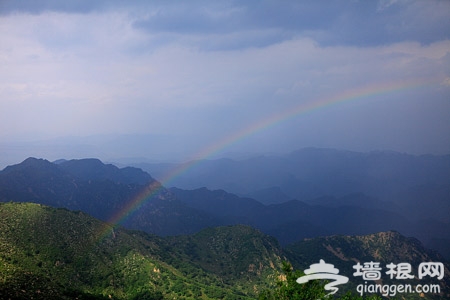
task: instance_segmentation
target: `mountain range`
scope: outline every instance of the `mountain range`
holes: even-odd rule
[[[170,185],[183,189],[195,189],[201,187],[206,187],[213,190],[222,189],[234,194],[253,198],[265,204],[274,204],[294,199],[313,204],[317,198],[329,196],[338,198],[357,193],[367,195],[385,207],[389,205],[391,209],[400,210],[406,215],[416,218],[432,218],[446,222],[450,221],[450,203],[449,199],[450,185],[450,155],[412,155],[404,153],[382,151],[365,153],[331,149],[313,148],[305,148],[283,155],[263,155],[239,160],[223,159],[188,162],[189,167],[170,178]],[[166,177],[181,166],[177,164],[147,163],[133,164],[148,172],[157,179]]]
[[[251,198],[267,205],[285,203],[290,200],[297,200],[310,205],[328,208],[350,207],[373,211],[378,210],[394,213],[391,217],[398,218],[399,222],[405,222],[403,227],[396,225],[390,228],[417,237],[431,247],[438,249],[449,257],[450,253],[449,225],[450,221],[450,155],[415,155],[386,151],[378,151],[365,153],[331,149],[306,148],[282,155],[263,155],[234,160],[230,159],[202,160],[190,162],[185,165],[169,164],[142,163],[133,165],[149,172],[156,178],[170,178],[170,184],[178,189],[191,190],[205,187],[211,190],[224,190],[244,198]],[[384,218],[382,213],[379,217],[371,216],[374,221]],[[175,172],[181,168],[184,172]]]
[[[445,276],[443,280],[432,279],[428,281],[440,286],[442,294],[407,294],[408,299],[441,299],[449,296],[449,266],[439,254],[424,248],[418,240],[405,237],[396,232],[387,232],[363,236],[334,236],[304,240],[284,248],[273,238],[249,226],[239,225],[208,228],[191,235],[161,237],[140,231],[127,230],[98,220],[83,212],[51,207],[38,204],[9,202],[0,204],[0,298],[7,299],[254,299],[268,291],[274,291],[287,285],[282,269],[283,262],[290,261],[296,270],[303,270],[319,258],[338,266],[342,274],[351,278],[351,282],[341,289],[342,294],[350,290],[353,296],[346,295],[344,299],[362,299],[354,293],[352,282],[356,283],[351,266],[356,260],[386,262],[409,262],[416,267],[419,262],[441,261],[445,263]],[[289,289],[299,289],[306,293],[307,288],[294,283]]]
[[[401,202],[392,202],[358,191],[342,194],[324,195],[305,201],[290,199],[281,187],[267,188],[266,197],[284,194],[283,201],[261,202],[250,197],[234,194],[222,189],[165,187],[151,175],[136,167],[119,167],[93,159],[61,160],[50,162],[44,159],[29,158],[18,164],[9,166],[0,172],[0,267],[0,296],[21,299],[162,299],[166,298],[189,299],[253,299],[266,290],[273,290],[287,284],[283,279],[283,261],[288,261],[296,270],[304,270],[321,259],[333,264],[351,278],[354,263],[376,261],[384,264],[406,262],[416,266],[422,262],[444,262],[446,279],[438,282],[443,292],[439,295],[423,295],[427,298],[439,298],[449,292],[448,265],[445,258],[438,253],[423,246],[421,241],[440,240],[442,245],[447,245],[450,230],[444,219],[437,217],[433,220],[419,219],[400,213]],[[353,278],[346,290],[354,290],[358,280]],[[428,184],[437,183],[430,174]],[[443,201],[442,209],[446,209],[447,202]],[[427,205],[434,205],[435,201],[429,201]],[[427,208],[428,212],[438,208]]]
[[[339,234],[350,235],[361,235],[391,230],[395,230],[407,236],[413,236],[419,239],[428,247],[438,250],[448,258],[450,254],[450,224],[444,217],[426,218],[417,218],[402,211],[401,201],[393,203],[359,192],[340,195],[323,195],[308,201],[290,200],[279,203],[265,204],[250,197],[239,196],[223,190],[211,190],[207,188],[199,188],[191,190],[164,187],[150,175],[141,169],[132,167],[119,168],[110,164],[105,164],[96,159],[60,160],[53,163],[42,159],[28,158],[20,164],[9,166],[0,172],[0,201],[31,202],[85,212],[101,220],[118,222],[124,227],[162,236],[188,234],[192,234],[209,227],[242,224],[254,227],[276,238],[283,246],[307,238]],[[449,199],[439,197],[441,191],[437,191],[434,200],[419,202],[420,195],[411,200],[413,206],[418,203],[429,213],[437,209],[440,215],[449,215],[447,207]],[[442,184],[444,180],[432,172],[431,168],[426,172],[429,185]],[[420,183],[419,175],[410,174],[408,182]],[[435,172],[444,176],[445,165]],[[426,158],[432,161],[446,158]],[[387,157],[399,155],[387,153]],[[437,161],[426,165],[437,165]],[[441,203],[441,206],[433,207],[436,203]],[[395,176],[391,175],[391,179],[395,181]],[[408,160],[415,159],[408,156]]]

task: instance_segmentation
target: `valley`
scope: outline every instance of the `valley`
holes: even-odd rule
[[[233,194],[223,189],[166,187],[150,174],[137,167],[119,168],[112,164],[106,164],[97,159],[61,160],[50,162],[44,159],[29,158],[21,163],[9,166],[0,172],[1,244],[0,275],[3,283],[0,293],[20,299],[71,299],[75,295],[80,299],[170,299],[254,299],[276,294],[266,293],[276,287],[283,288],[289,281],[279,281],[288,262],[297,273],[322,259],[336,266],[350,278],[353,273],[353,266],[358,262],[378,261],[383,264],[406,262],[416,266],[423,262],[444,262],[446,278],[438,283],[443,293],[424,295],[428,299],[437,299],[449,291],[447,252],[434,250],[447,249],[450,231],[443,212],[430,221],[402,212],[402,201],[390,202],[368,194],[370,189],[338,192],[328,189],[320,196],[307,200],[290,199],[282,188],[267,188],[266,198],[272,198],[269,202],[259,201],[249,196]],[[445,210],[448,204],[437,191],[435,200],[426,205],[426,215],[436,210]],[[422,177],[410,173],[407,188],[424,186]],[[343,297],[346,291],[355,293],[359,278],[353,278],[339,295]],[[444,183],[431,170],[427,172],[428,186]],[[348,176],[344,174],[336,180],[343,184]],[[411,202],[412,207],[422,197],[418,194]],[[219,174],[233,176],[234,172],[220,172],[213,170]],[[264,169],[264,159],[260,158],[260,167]],[[283,201],[277,201],[276,195],[281,194]],[[384,284],[396,282],[385,278]],[[440,202],[440,207],[430,207]],[[427,282],[436,283],[430,278]]]

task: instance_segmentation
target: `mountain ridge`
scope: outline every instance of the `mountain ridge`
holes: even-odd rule
[[[0,277],[3,281],[0,285],[0,296],[17,296],[17,299],[72,299],[76,297],[84,299],[161,299],[167,297],[196,299],[198,295],[206,299],[216,299],[216,295],[229,296],[233,299],[237,298],[250,299],[255,297],[254,291],[244,284],[234,287],[233,282],[243,276],[239,271],[228,275],[227,279],[211,269],[207,270],[190,262],[190,258],[187,254],[181,255],[173,245],[173,241],[167,241],[159,237],[136,231],[130,231],[110,225],[81,212],[77,212],[29,203],[0,203]],[[262,242],[257,247],[264,247],[265,236],[253,229],[234,228],[231,240],[252,236]],[[248,273],[253,280],[252,284],[266,286],[267,279]],[[261,258],[249,251],[250,256],[249,261],[261,261]],[[281,261],[277,261],[273,266],[278,266]]]
[[[193,189],[204,187],[211,189],[222,189],[241,196],[256,195],[258,191],[269,188],[277,188],[291,199],[297,199],[307,202],[318,197],[327,196],[334,196],[339,197],[353,193],[363,193],[376,199],[402,204],[402,200],[407,201],[409,194],[404,194],[409,188],[431,183],[439,185],[448,186],[450,181],[450,155],[414,155],[390,151],[357,152],[324,148],[303,148],[284,155],[259,156],[237,161],[231,160],[199,160],[187,170],[172,180],[172,185],[184,189]],[[139,167],[158,178],[178,165],[144,164],[132,164]],[[401,205],[409,213],[407,205]]]
[[[316,262],[319,257],[338,266],[344,275],[351,277],[348,270],[354,262],[345,257],[355,257],[359,260],[388,261],[395,258],[403,262],[436,261],[443,258],[424,248],[418,240],[405,237],[393,231],[362,236],[334,236],[309,239],[282,249],[275,239],[251,227],[242,225],[226,226],[205,229],[195,234],[186,236],[160,237],[139,231],[132,231],[105,223],[83,212],[54,208],[38,204],[9,202],[0,204],[0,297],[20,299],[167,299],[254,299],[265,290],[277,289],[282,273],[282,261],[291,261],[295,269],[304,270],[306,266]],[[446,270],[446,279],[440,282],[444,292],[448,292],[448,263],[443,260]],[[434,299],[444,296],[430,294],[421,299]],[[342,291],[352,291],[354,285],[348,284]],[[353,276],[350,282],[357,282]],[[344,299],[362,299],[352,297]]]
[[[412,220],[399,212],[393,205],[362,193],[354,193],[342,197],[330,196],[307,202],[292,200],[282,203],[265,205],[251,198],[238,196],[223,190],[210,190],[206,188],[187,190],[176,188],[167,189],[150,175],[140,169],[130,168],[118,168],[95,159],[61,161],[56,163],[30,158],[19,164],[5,168],[0,174],[0,201],[32,202],[75,210],[82,210],[104,221],[115,220],[125,227],[165,236],[170,235],[191,234],[208,227],[242,224],[249,225],[275,237],[284,245],[303,239],[322,235],[345,234],[368,234],[381,231],[396,230],[408,236],[415,236],[427,245],[442,251],[444,255],[450,255],[445,251],[450,243],[450,224],[438,220],[428,221],[428,219]],[[443,201],[439,209],[443,214],[448,201]],[[137,207],[133,211],[129,209],[131,203]],[[141,184],[143,180],[148,180],[147,184]]]

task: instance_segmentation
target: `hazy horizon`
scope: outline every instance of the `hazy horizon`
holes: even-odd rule
[[[235,1],[132,1],[6,1],[0,1],[0,83],[0,168],[32,156],[49,159],[95,157],[109,161],[121,158],[137,158],[166,161],[216,157],[229,153],[284,153],[307,147],[331,148],[362,152],[385,150],[416,154],[450,154],[450,1],[444,1],[284,1],[239,2]]]
[[[144,137],[156,139],[152,136],[133,136],[96,135],[87,137],[64,137],[38,141],[18,141],[7,143],[0,143],[3,154],[0,164],[0,171],[9,165],[15,165],[30,157],[41,158],[52,162],[61,159],[69,160],[74,159],[96,158],[105,163],[112,163],[120,166],[144,163],[185,163],[193,160],[202,159],[212,160],[225,158],[236,160],[240,160],[255,157],[262,155],[269,156],[285,155],[299,150],[311,148],[365,153],[378,152],[392,152],[417,156],[424,155],[450,155],[450,153],[418,153],[389,149],[356,149],[314,146],[303,146],[296,148],[282,150],[269,147],[253,151],[236,147],[226,147],[220,151],[208,152],[209,153],[195,152],[191,149],[182,149],[178,152],[165,152],[167,145],[165,144],[155,148],[153,143],[147,143],[142,141]],[[175,140],[170,148],[177,149]],[[138,150],[133,146],[139,145]],[[164,136],[159,139],[165,140]]]

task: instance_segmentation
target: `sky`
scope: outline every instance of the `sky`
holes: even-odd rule
[[[402,0],[359,1],[355,0],[303,1],[118,1],[0,0],[0,157],[0,166],[31,156],[53,159],[62,158],[97,157],[104,159],[135,158],[155,160],[206,158],[233,152],[288,152],[304,147],[324,147],[360,151],[389,150],[418,154],[450,154],[450,1],[430,0],[426,1]]]

